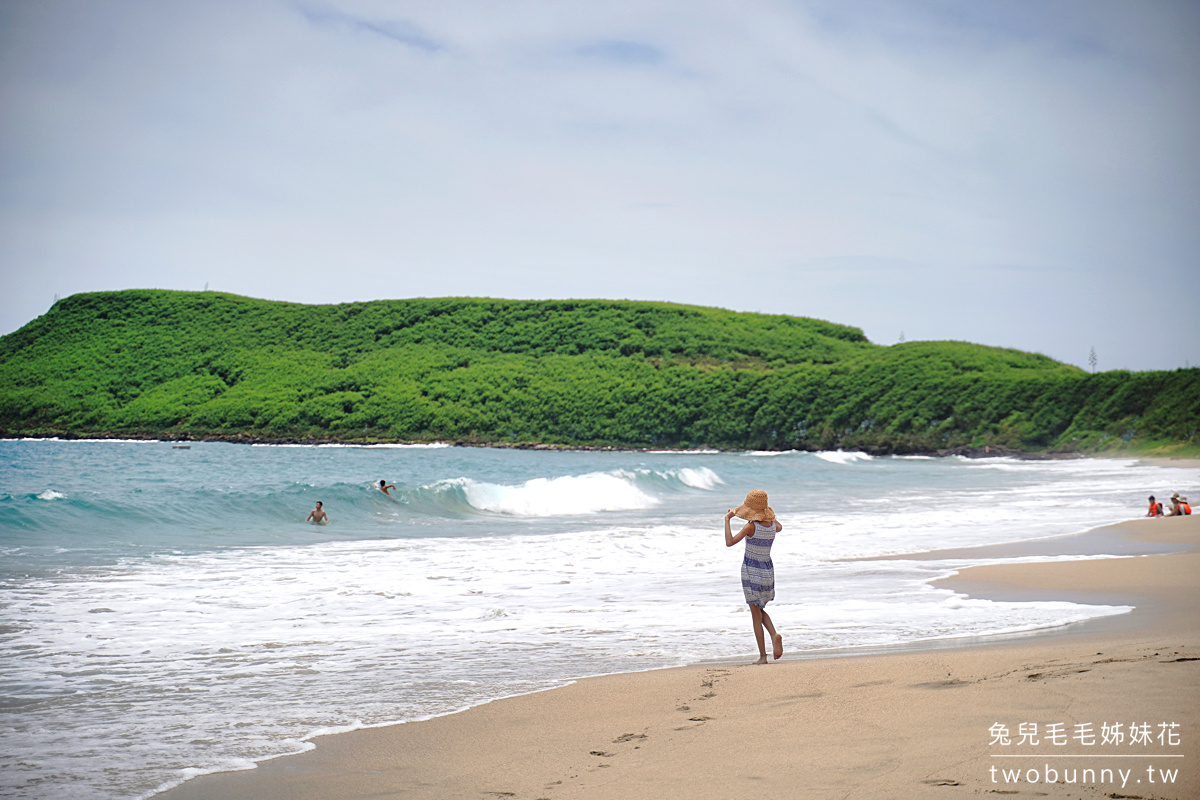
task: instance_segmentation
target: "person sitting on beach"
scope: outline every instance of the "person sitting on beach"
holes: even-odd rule
[[[392,484],[387,484],[382,478],[379,482],[378,488],[390,497],[390,490],[397,488]]]
[[[323,509],[321,501],[317,501],[314,510],[310,512],[306,522],[310,521],[314,524],[326,524],[329,520],[327,514]]]
[[[741,580],[745,598],[752,615],[752,625],[760,656],[756,664],[768,664],[764,635],[764,625],[772,640],[773,657],[777,660],[783,655],[783,642],[765,608],[766,603],[774,599],[774,574],[770,551],[775,535],[783,528],[768,505],[766,491],[754,490],[748,494],[744,503],[736,509],[729,509],[724,518],[725,543],[728,548],[744,539],[746,544],[741,573]],[[746,519],[747,523],[736,535],[731,532],[730,521],[735,516]]]
[[[1162,503],[1156,502],[1155,498],[1152,494],[1149,498],[1149,508],[1148,513],[1144,516],[1151,517],[1155,517],[1164,516]]]
[[[1171,510],[1165,516],[1191,515],[1191,510],[1187,502],[1187,498],[1176,493],[1170,498],[1171,504]]]

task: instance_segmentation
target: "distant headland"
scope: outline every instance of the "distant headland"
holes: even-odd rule
[[[131,290],[73,295],[57,302],[46,314],[0,340],[0,436],[112,437],[307,443],[445,442],[506,447],[812,450],[853,449],[878,454],[1074,454],[1079,453],[1200,454],[1200,368],[1155,372],[1087,372],[1040,355],[960,342],[909,342],[888,346],[872,345],[859,329],[812,319],[655,302],[592,300],[523,301],[471,298],[389,300],[331,305],[300,305],[211,292]]]

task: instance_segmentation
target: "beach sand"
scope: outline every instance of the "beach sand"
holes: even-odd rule
[[[1200,516],[1123,522],[1116,531],[1141,541],[1178,543],[1182,552],[1131,558],[977,567],[947,580],[945,585],[974,596],[1002,599],[1064,599],[1136,605],[1132,613],[1047,632],[976,643],[825,658],[790,657],[765,667],[724,663],[591,678],[554,690],[499,701],[431,720],[317,738],[315,750],[262,763],[256,770],[202,776],[159,796],[168,800],[223,798],[282,800],[362,798],[627,798],[631,800],[674,798],[961,798],[987,796],[1087,798],[1200,798],[1200,589]],[[1124,741],[1102,745],[1102,726],[1119,723]],[[1151,743],[1129,743],[1132,724],[1149,726]],[[1018,743],[1020,726],[1037,724],[1038,744]],[[1011,745],[993,743],[996,724],[1006,727]],[[1076,738],[1080,725],[1091,727],[1092,746]],[[1056,724],[1065,735],[1062,745],[1053,741]]]

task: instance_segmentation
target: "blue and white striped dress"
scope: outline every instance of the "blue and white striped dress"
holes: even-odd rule
[[[776,524],[773,520],[769,527],[760,522],[754,521],[755,529],[753,536],[745,538],[745,552],[741,572],[741,581],[747,604],[763,607],[774,598],[775,579],[770,552],[776,533]]]

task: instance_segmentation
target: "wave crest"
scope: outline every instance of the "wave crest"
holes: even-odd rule
[[[832,463],[845,465],[860,461],[872,460],[874,457],[866,453],[854,451],[843,451],[839,449],[835,451],[824,451],[815,453],[816,457],[825,461]]]
[[[683,468],[664,472],[649,470],[619,470],[549,478],[535,478],[516,485],[505,485],[478,481],[468,478],[455,478],[422,488],[441,495],[461,493],[462,500],[474,510],[516,516],[543,517],[576,515],[652,508],[660,503],[657,492],[688,489],[708,490],[724,483],[713,470],[706,468]]]
[[[659,501],[619,475],[608,473],[593,473],[577,476],[565,476],[557,478],[536,478],[516,486],[506,486],[460,479],[468,504],[479,510],[522,516],[544,517],[594,513],[604,511],[632,510],[653,507]]]

